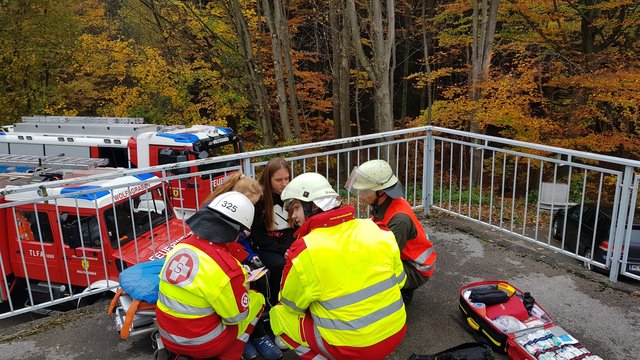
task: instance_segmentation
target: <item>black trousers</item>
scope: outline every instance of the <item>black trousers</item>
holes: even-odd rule
[[[404,270],[407,277],[406,283],[403,288],[405,290],[414,290],[422,285],[427,282],[428,278],[423,276],[411,263],[411,262],[406,260],[402,260]]]
[[[262,251],[257,253],[268,271],[266,284],[262,283],[260,287],[265,289],[259,289],[263,293],[267,302],[267,308],[274,306],[278,301],[278,297],[282,275],[285,264],[285,260],[284,255],[274,252],[266,251]]]

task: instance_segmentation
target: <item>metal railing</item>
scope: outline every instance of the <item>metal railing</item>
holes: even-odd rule
[[[5,189],[0,192],[0,197],[23,199],[0,203],[0,212],[5,214],[7,230],[2,241],[13,242],[8,252],[0,252],[0,290],[5,297],[0,319],[56,305],[75,304],[116,287],[119,272],[129,262],[134,263],[160,257],[190,232],[180,219],[181,203],[171,199],[181,197],[182,184],[199,177],[209,178],[209,192],[222,175],[241,169],[246,175],[257,177],[271,157],[284,157],[289,161],[293,176],[312,170],[326,176],[345,200],[355,205],[361,217],[369,216],[369,209],[352,193],[342,186],[352,168],[368,160],[381,158],[389,161],[404,188],[405,197],[414,208],[441,212],[482,224],[573,258],[587,266],[609,271],[610,281],[616,282],[619,274],[639,279],[630,266],[638,263],[638,246],[633,227],[640,175],[634,175],[640,164],[636,161],[434,127],[421,127],[377,134],[235,154],[143,169],[120,170],[112,173]],[[72,193],[51,193],[53,188],[85,184],[89,181],[106,181],[153,172],[159,177],[123,184],[116,184],[94,188],[86,187]],[[17,213],[29,209],[34,213],[44,212],[50,216],[31,215],[30,231],[36,239],[22,240],[19,234],[25,230]],[[182,173],[176,169],[240,160],[241,165],[206,171]],[[72,230],[78,235],[70,235],[59,216],[65,212],[77,220]],[[147,186],[135,196],[129,194],[141,184]],[[98,198],[109,192],[110,201],[99,203]],[[147,232],[134,230],[146,221]],[[158,211],[158,207],[171,210],[172,204],[176,212]],[[71,242],[80,240],[81,246],[73,248]],[[77,204],[84,198],[84,209]],[[19,287],[27,288],[20,296]],[[128,194],[116,198],[118,192]]]

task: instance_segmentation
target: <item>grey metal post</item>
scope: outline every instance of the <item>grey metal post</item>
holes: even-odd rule
[[[241,160],[242,161],[243,173],[244,175],[250,177],[255,178],[255,174],[253,174],[251,164],[251,159],[253,158],[248,157]]]
[[[423,179],[422,200],[425,213],[430,215],[430,209],[433,204],[433,191],[435,171],[435,142],[433,138],[432,130],[428,128],[424,146],[423,161]]]
[[[624,175],[618,208],[617,209],[618,214],[617,219],[615,237],[613,247],[613,253],[611,261],[611,268],[609,276],[610,282],[614,283],[617,282],[621,257],[625,238],[625,233],[627,225],[627,215],[629,204],[630,192],[633,186],[633,174],[634,168],[631,166],[625,166]]]

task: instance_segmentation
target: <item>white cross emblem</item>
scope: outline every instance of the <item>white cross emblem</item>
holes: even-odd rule
[[[194,250],[187,248],[181,248],[167,260],[168,264],[164,270],[162,276],[163,280],[177,286],[184,287],[190,284],[195,278],[199,268],[198,256]]]
[[[188,256],[184,255],[178,260],[175,260],[168,266],[171,271],[169,278],[170,280],[175,281],[181,276],[187,276],[191,268],[185,264],[191,259]]]

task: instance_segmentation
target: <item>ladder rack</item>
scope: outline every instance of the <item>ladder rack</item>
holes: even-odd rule
[[[86,137],[90,136],[107,137],[129,137],[137,135],[144,132],[154,132],[158,130],[158,126],[151,124],[145,124],[143,118],[92,117],[38,116],[32,116],[28,117],[22,117],[22,122],[14,124],[11,132],[16,134],[23,133],[56,136],[62,135],[66,136],[71,135],[76,135]]]
[[[79,117],[75,116],[71,117],[63,116],[25,116],[21,118],[23,123],[53,123],[57,124],[66,123],[89,124],[93,123],[110,124],[144,124],[144,118],[112,117]]]
[[[84,170],[93,169],[97,167],[108,165],[108,159],[100,158],[82,158],[59,156],[61,155],[47,156],[22,155],[0,154],[0,165],[9,166],[29,166],[40,167],[48,169],[82,169]]]

